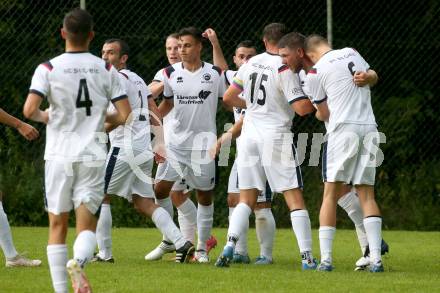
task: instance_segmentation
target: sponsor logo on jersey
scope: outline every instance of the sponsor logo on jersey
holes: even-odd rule
[[[178,101],[179,104],[203,104],[206,99],[208,98],[211,93],[211,91],[207,91],[201,90],[198,95],[199,96],[187,96],[177,95],[176,97]]]
[[[183,83],[183,77],[179,76],[178,78],[177,76],[177,83]]]
[[[303,95],[303,92],[301,88],[296,88],[298,87],[292,89],[292,93],[295,95]]]

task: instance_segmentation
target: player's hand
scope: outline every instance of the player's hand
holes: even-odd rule
[[[157,164],[164,163],[166,161],[165,157],[161,156],[160,154],[155,152],[154,155],[154,159]]]
[[[217,141],[209,150],[210,157],[213,159],[215,159],[215,157],[219,154],[221,147],[221,139],[220,137]]]
[[[209,39],[209,41],[212,43],[210,44],[218,43],[218,38],[215,31],[213,29],[209,28],[202,33],[202,37]]]
[[[17,128],[18,132],[24,137],[28,140],[33,140],[39,137],[39,133],[35,128],[28,124],[24,122],[20,122],[20,123]]]
[[[166,149],[164,145],[160,144],[155,144],[153,147],[154,159],[157,164],[162,163],[164,163],[166,159]]]
[[[356,71],[353,77],[354,82],[357,86],[362,87],[368,85],[370,82],[370,77],[368,73],[366,72],[364,72]]]

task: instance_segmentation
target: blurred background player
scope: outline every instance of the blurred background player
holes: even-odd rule
[[[49,218],[49,236],[47,250],[49,267],[55,292],[68,292],[67,283],[67,271],[70,275],[74,292],[91,292],[91,288],[83,270],[86,263],[92,259],[96,241],[95,233],[97,220],[95,215],[103,199],[106,147],[106,136],[104,132],[104,121],[117,125],[124,124],[131,111],[125,91],[120,85],[118,72],[110,65],[88,52],[90,43],[94,36],[92,16],[84,10],[77,8],[68,13],[64,18],[61,35],[65,42],[65,53],[39,65],[34,74],[23,112],[26,118],[47,124],[45,156],[45,200]],[[73,247],[73,259],[67,260],[68,253],[66,243],[69,213],[73,209],[75,210],[77,235]],[[117,112],[105,116],[110,101],[115,105]],[[46,97],[50,106],[45,112],[40,110],[41,103]]]
[[[150,138],[150,119],[152,125],[160,126],[160,116],[156,105],[145,82],[135,73],[127,69],[127,63],[129,56],[129,45],[121,39],[110,39],[104,42],[102,50],[102,59],[111,64],[119,70],[121,82],[125,87],[133,113],[131,122],[110,131],[110,138],[111,148],[107,159],[105,181],[105,190],[106,195],[103,202],[97,228],[97,239],[99,251],[95,257],[95,261],[113,262],[111,247],[111,214],[102,212],[110,209],[110,195],[120,196],[132,202],[136,210],[140,213],[151,218],[159,230],[170,239],[177,249],[176,261],[185,262],[194,249],[191,242],[186,241],[174,223],[167,211],[154,203],[154,193],[152,187],[153,150]],[[114,107],[110,106],[108,111],[114,111]],[[162,135],[156,133],[156,138]]]
[[[310,94],[307,85],[306,72],[312,68],[314,64],[305,53],[304,48],[305,36],[296,32],[292,32],[282,37],[278,44],[279,50],[279,55],[282,57],[283,63],[290,67],[292,71],[298,74],[304,93],[310,97]],[[369,264],[369,255],[368,242],[363,223],[363,215],[359,200],[354,189],[351,185],[342,185],[341,191],[338,195],[338,205],[344,209],[354,224],[362,253],[362,257],[356,262],[356,270],[364,270]],[[360,72],[356,73],[353,79],[356,85],[361,86],[365,86],[370,81],[377,80],[377,78],[371,78],[367,75],[378,75],[370,69],[364,73]],[[388,243],[382,241],[381,249],[382,255],[389,251]],[[325,123],[326,128],[328,123]],[[372,87],[374,84],[370,84]]]
[[[23,266],[30,267],[41,266],[41,260],[34,259],[36,260],[29,259],[17,252],[13,242],[11,231],[8,220],[7,215],[4,210],[2,202],[2,194],[0,191],[0,246],[5,256],[6,262],[6,267],[19,267]],[[34,140],[39,137],[39,132],[32,126],[9,114],[0,108],[0,123],[4,124],[16,129],[26,140]]]
[[[273,193],[267,183],[265,190],[258,196],[257,203],[254,210],[255,216],[255,225],[257,237],[260,245],[260,255],[255,259],[255,264],[271,264],[273,260],[272,254],[276,225],[271,209],[271,204]],[[238,181],[237,164],[237,160],[235,159],[231,170],[228,182],[228,196],[227,201],[229,209],[229,214],[228,219],[230,219],[233,211],[239,202],[239,197],[240,193]],[[241,131],[245,109],[233,107],[234,120],[235,124],[228,132],[220,137],[217,142],[216,153],[219,152],[222,144],[225,140],[236,139],[237,150],[238,149],[239,137]],[[237,69],[251,58],[257,54],[256,48],[252,41],[246,40],[239,43],[236,48],[235,53],[233,57],[233,61]],[[237,241],[232,262],[235,263],[249,263],[250,259],[248,254],[247,235],[248,229],[246,229],[243,235]],[[229,87],[237,71],[229,70],[225,70],[225,76],[226,86]]]
[[[319,234],[321,254],[321,260],[318,271],[332,271],[332,246],[336,228],[336,203],[343,187],[347,184],[353,184],[359,197],[364,217],[363,222],[367,237],[370,254],[370,272],[383,272],[384,268],[381,260],[381,229],[382,221],[379,208],[375,200],[374,189],[377,147],[373,141],[375,138],[377,145],[380,141],[371,102],[370,85],[374,85],[377,81],[377,75],[369,70],[369,65],[356,50],[349,48],[333,50],[325,38],[317,35],[311,35],[305,41],[306,54],[315,65],[307,74],[307,85],[317,110],[316,116],[319,120],[328,121],[326,139],[323,152],[323,169],[324,191],[320,214],[320,225]],[[360,79],[365,79],[364,85],[358,85]],[[358,76],[361,71],[366,78]],[[374,157],[372,163],[370,156]]]
[[[200,57],[202,48],[202,32],[195,28],[191,27],[182,29],[179,33],[179,55],[182,61],[164,69],[164,100],[159,108],[164,117],[174,108],[174,116],[172,121],[167,122],[172,124],[167,150],[167,157],[165,163],[159,165],[156,175],[156,181],[155,190],[158,201],[167,199],[174,183],[184,178],[189,186],[196,189],[198,202],[197,217],[198,243],[195,258],[198,262],[209,262],[206,242],[211,235],[214,208],[212,200],[215,183],[215,164],[208,154],[208,149],[216,139],[216,115],[218,99],[223,96],[224,88],[224,79],[221,69],[211,64],[201,61]]]
[[[237,240],[242,236],[244,231],[249,224],[249,216],[255,206],[259,193],[265,190],[266,179],[273,191],[283,193],[290,212],[292,227],[296,236],[302,260],[302,270],[308,270],[316,268],[316,261],[313,257],[312,249],[311,225],[302,194],[302,178],[291,131],[292,120],[295,112],[302,116],[314,111],[312,104],[303,94],[298,79],[288,67],[283,65],[278,53],[277,43],[286,32],[285,24],[273,23],[264,27],[263,36],[266,52],[253,57],[245,64],[241,66],[224,96],[224,101],[231,106],[246,108],[240,142],[238,149],[238,170],[240,193],[240,202],[232,213],[228,233],[228,241],[216,263],[218,267],[228,266],[232,259]],[[242,92],[245,100],[239,97]]]

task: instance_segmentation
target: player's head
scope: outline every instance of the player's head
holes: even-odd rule
[[[110,63],[114,66],[119,70],[125,68],[126,68],[128,58],[129,54],[129,47],[127,43],[123,40],[115,38],[105,40],[102,50],[102,59]]]
[[[265,26],[263,30],[263,41],[266,47],[271,46],[277,46],[277,45],[279,41],[287,32],[287,28],[284,24],[280,23],[272,23],[270,24]]]
[[[94,37],[93,26],[94,25],[92,16],[88,12],[80,8],[76,8],[65,15],[63,22],[63,27],[61,31],[62,37],[73,46],[88,46],[90,42]]]
[[[183,62],[197,62],[200,58],[201,53],[202,49],[202,41],[203,43],[202,31],[194,27],[188,27],[180,30],[178,34],[179,39],[178,44],[178,48],[180,57]]]
[[[332,49],[326,38],[316,34],[312,34],[305,39],[305,52],[314,64],[315,63],[320,59],[322,55]]]
[[[235,64],[238,69],[239,67],[245,63],[251,58],[257,54],[256,48],[252,41],[248,40],[246,40],[239,43],[236,48],[235,53],[233,57],[233,61]]]
[[[303,60],[305,56],[304,48],[305,36],[297,32],[292,32],[283,36],[278,43],[279,53],[282,59],[283,64],[285,64],[289,66],[292,71],[299,72],[303,67]]]
[[[178,33],[171,33],[167,38],[165,43],[166,53],[167,58],[170,65],[174,64],[181,61],[181,59],[178,52],[178,41],[179,37]]]

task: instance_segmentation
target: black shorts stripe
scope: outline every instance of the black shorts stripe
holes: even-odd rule
[[[272,191],[268,181],[266,181],[265,198],[265,202],[271,202],[272,200]]]
[[[299,165],[299,161],[297,161],[296,152],[295,146],[293,142],[292,144],[292,150],[295,163],[296,165],[297,163],[296,169],[296,173],[298,185],[299,188],[303,188],[303,183],[301,169]]]
[[[105,183],[104,192],[107,193],[107,190],[112,176],[117,159],[118,154],[120,149],[119,147],[113,147],[113,149],[111,155],[111,156],[106,167],[105,176]]]
[[[322,160],[322,177],[324,182],[328,181],[327,180],[327,141],[323,143]]]

